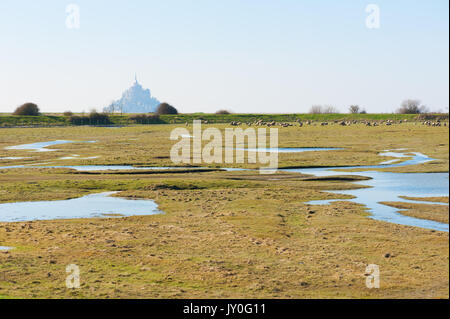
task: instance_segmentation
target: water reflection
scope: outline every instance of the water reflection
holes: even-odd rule
[[[0,204],[0,222],[12,222],[38,220],[66,219],[105,217],[120,217],[138,215],[149,215],[161,213],[156,203],[152,200],[132,199],[134,200],[109,196],[117,192],[107,192],[103,193],[93,194],[74,199],[55,201],[23,202],[10,203]]]
[[[55,141],[39,142],[35,143],[18,145],[13,146],[5,147],[5,149],[10,150],[27,150],[39,152],[44,152],[57,151],[54,149],[48,149],[47,147],[51,146],[64,144],[71,143],[76,143],[75,141],[65,140],[57,140]],[[81,143],[93,143],[96,141],[85,141]]]
[[[254,152],[278,153],[299,153],[304,152],[321,151],[342,150],[342,148],[332,148],[310,147],[303,147],[301,148],[238,148],[235,150],[242,150]]]
[[[340,194],[356,196],[352,199],[346,199],[344,200],[363,204],[368,208],[371,213],[371,218],[404,225],[413,226],[443,231],[449,231],[449,225],[443,223],[406,216],[399,213],[399,209],[381,204],[378,202],[383,201],[407,202],[412,203],[419,202],[400,198],[399,196],[416,197],[439,197],[448,196],[449,192],[449,173],[399,173],[381,172],[370,170],[379,168],[396,167],[419,164],[434,160],[421,153],[411,153],[412,157],[404,162],[388,165],[384,164],[380,165],[347,167],[344,169],[364,169],[364,171],[352,172],[344,172],[341,167],[310,168],[300,169],[282,169],[282,171],[296,172],[318,176],[349,175],[358,175],[373,178],[370,180],[358,181],[353,183],[371,187],[353,190],[338,190],[329,192]],[[323,200],[319,201],[310,201],[309,204],[316,205],[328,204],[335,201],[343,201],[341,200]],[[385,156],[409,157],[402,153],[396,153],[390,152]],[[431,202],[422,202],[429,204],[436,204]]]

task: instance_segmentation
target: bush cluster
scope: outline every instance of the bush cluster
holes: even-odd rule
[[[159,115],[153,114],[140,114],[138,115],[134,115],[130,117],[130,120],[137,124],[156,124],[161,123],[161,121],[159,117]]]
[[[159,105],[157,109],[156,114],[160,115],[165,114],[178,114],[178,113],[177,109],[169,104],[164,102]]]
[[[88,116],[71,116],[69,119],[71,124],[76,125],[105,125],[112,124],[108,115],[104,113],[91,112]]]
[[[25,103],[17,108],[13,114],[13,115],[28,116],[36,116],[40,115],[39,109],[37,105],[33,103]]]

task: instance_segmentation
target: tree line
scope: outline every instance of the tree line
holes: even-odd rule
[[[111,123],[108,113],[99,113],[93,109],[89,115],[74,115],[70,110],[63,113],[68,118],[72,125],[106,125]],[[139,124],[155,124],[159,122],[159,115],[168,114],[178,114],[178,109],[165,102],[159,105],[155,113],[149,114],[141,114],[130,117],[131,120]],[[425,114],[430,112],[426,106],[421,104],[421,101],[416,99],[407,99],[402,102],[395,112],[399,114]],[[36,116],[40,115],[39,107],[34,103],[28,102],[18,107],[12,115],[25,116]],[[335,114],[340,113],[339,109],[331,105],[313,105],[308,112],[311,114]],[[366,110],[355,104],[349,106],[348,113],[355,114],[367,114]],[[226,115],[227,114],[232,114],[232,112],[227,110],[221,109],[216,112],[216,114]]]
[[[398,114],[424,114],[430,112],[428,108],[424,105],[422,105],[420,100],[414,99],[409,99],[402,101],[401,105],[394,111]],[[324,105],[313,105],[308,112],[311,114],[335,114],[340,112],[336,107],[328,105],[322,106]],[[349,105],[348,112],[352,114],[367,114],[366,110],[358,105]]]
[[[70,110],[63,113],[72,125],[107,125],[112,124],[109,113],[100,113],[93,109],[88,115],[75,115]],[[161,122],[159,116],[165,114],[178,114],[178,110],[170,104],[164,102],[160,104],[154,114],[140,114],[131,116],[130,119],[137,124],[156,124]],[[28,102],[18,107],[13,114],[16,116],[37,116],[41,115],[39,107],[34,103]]]

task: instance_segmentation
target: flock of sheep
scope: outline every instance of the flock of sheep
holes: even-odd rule
[[[338,125],[343,126],[349,126],[358,124],[362,124],[368,126],[377,126],[384,125],[388,126],[396,124],[400,124],[408,122],[405,118],[404,120],[395,121],[391,120],[370,121],[364,120],[354,120],[348,121],[340,120],[336,120],[329,122],[314,122],[310,120],[305,121],[297,120],[296,123],[301,127],[305,125],[317,125],[326,126],[330,124]],[[278,126],[285,127],[294,126],[294,123],[286,122],[280,122],[278,123],[274,121],[267,122],[260,120],[257,121],[244,123],[244,122],[233,121],[229,123],[232,126],[239,126],[245,124],[248,126],[265,126],[269,127],[274,126]],[[433,126],[442,126],[446,127],[448,123],[438,120],[435,122],[429,121],[425,121],[421,123],[422,125]],[[204,124],[207,124],[206,120]],[[416,122],[413,123],[416,124]]]
[[[438,126],[438,127],[442,126],[446,127],[447,125],[447,123],[445,122],[442,123],[440,120],[435,121],[437,122],[427,121],[422,122],[422,125],[433,126]]]

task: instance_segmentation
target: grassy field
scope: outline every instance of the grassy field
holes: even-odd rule
[[[284,173],[261,175],[254,171],[198,171],[192,172],[152,171],[105,172],[101,174],[83,173],[68,169],[34,168],[0,170],[0,203],[21,201],[62,200],[105,191],[120,191],[114,196],[153,199],[165,214],[122,218],[88,219],[0,223],[0,246],[12,246],[16,249],[0,253],[0,297],[9,298],[265,298],[449,298],[449,233],[392,224],[370,219],[364,206],[342,200],[327,206],[310,206],[305,201],[338,198],[330,190],[356,188],[355,183],[338,177],[322,180],[299,174]],[[169,158],[169,151],[174,142],[169,140],[170,131],[178,125],[141,125],[118,128],[96,127],[13,128],[0,130],[0,157],[27,157],[20,160],[0,160],[0,165],[43,163],[50,165],[100,165],[173,166]],[[400,125],[369,127],[360,124],[347,127],[336,125],[279,128],[280,147],[338,147],[344,149],[335,151],[280,154],[280,167],[340,166],[377,164],[391,158],[376,155],[383,150],[405,148],[412,152],[421,152],[437,160],[428,163],[389,170],[401,172],[449,172],[449,148],[448,127],[431,127],[410,123]],[[34,152],[3,149],[12,145],[61,139],[80,141],[96,140],[96,143],[77,143],[54,146],[54,152]],[[448,222],[448,213],[432,204],[404,208],[413,216]],[[72,290],[65,287],[66,269],[67,264],[77,264],[81,271],[81,288]],[[381,289],[367,289],[365,269],[368,264],[380,265]],[[258,166],[244,163],[223,166],[254,168]],[[60,159],[75,154],[81,158],[100,156],[94,159]],[[229,126],[220,124],[213,126],[223,129]],[[186,119],[177,118],[176,122],[184,123]]]
[[[448,140],[448,127],[431,127],[410,123],[396,125],[371,127],[360,124],[344,127],[337,125],[322,126],[316,125],[297,127],[279,128],[279,147],[330,147],[343,148],[339,150],[323,152],[289,153],[279,153],[279,167],[350,166],[379,164],[383,160],[395,159],[388,157],[381,158],[377,154],[383,150],[405,148],[412,152],[421,152],[437,160],[420,165],[404,167],[388,170],[403,172],[448,172],[449,167]],[[85,141],[96,140],[97,143],[77,143],[54,146],[59,151],[51,152],[34,153],[32,157],[21,160],[2,160],[3,166],[18,164],[43,163],[48,162],[60,165],[124,165],[147,166],[174,166],[169,157],[171,147],[175,142],[169,140],[170,132],[179,125],[142,125],[118,128],[98,127],[76,127],[36,128],[32,129],[14,128],[0,130],[0,157],[30,157],[30,152],[3,149],[8,146],[30,143],[38,141],[63,140]],[[204,164],[200,165],[215,168],[220,166],[228,167],[256,168],[260,165],[242,163],[244,164]],[[95,159],[58,160],[71,154],[76,154],[83,158],[99,156]],[[222,130],[230,126],[223,124],[212,126]],[[202,125],[204,130],[212,125]],[[192,125],[188,128],[192,133]]]
[[[420,121],[422,116],[413,114],[227,114],[223,115],[219,114],[192,113],[190,114],[166,115],[160,115],[160,124],[183,124],[187,122],[191,123],[194,120],[204,120],[210,123],[229,123],[233,121],[245,123],[252,122],[259,120],[266,121],[286,122],[305,121],[309,120],[314,121],[321,121],[353,120],[382,121],[390,120],[397,121],[403,120],[414,121]],[[0,127],[29,126],[66,126],[70,125],[69,117],[59,113],[45,114],[38,116],[16,116],[6,113],[0,113]],[[113,114],[110,119],[112,125],[130,125],[137,124],[131,119],[134,114],[127,114],[123,115]],[[448,114],[441,114],[437,115],[429,115],[430,120],[439,119],[448,121]],[[97,123],[85,123],[94,125]],[[74,114],[78,116],[83,114]]]
[[[449,210],[448,206],[428,204],[407,203],[401,202],[380,202],[386,205],[397,208],[402,210],[402,214],[405,215],[423,219],[432,220],[437,221],[443,223],[449,223]]]

